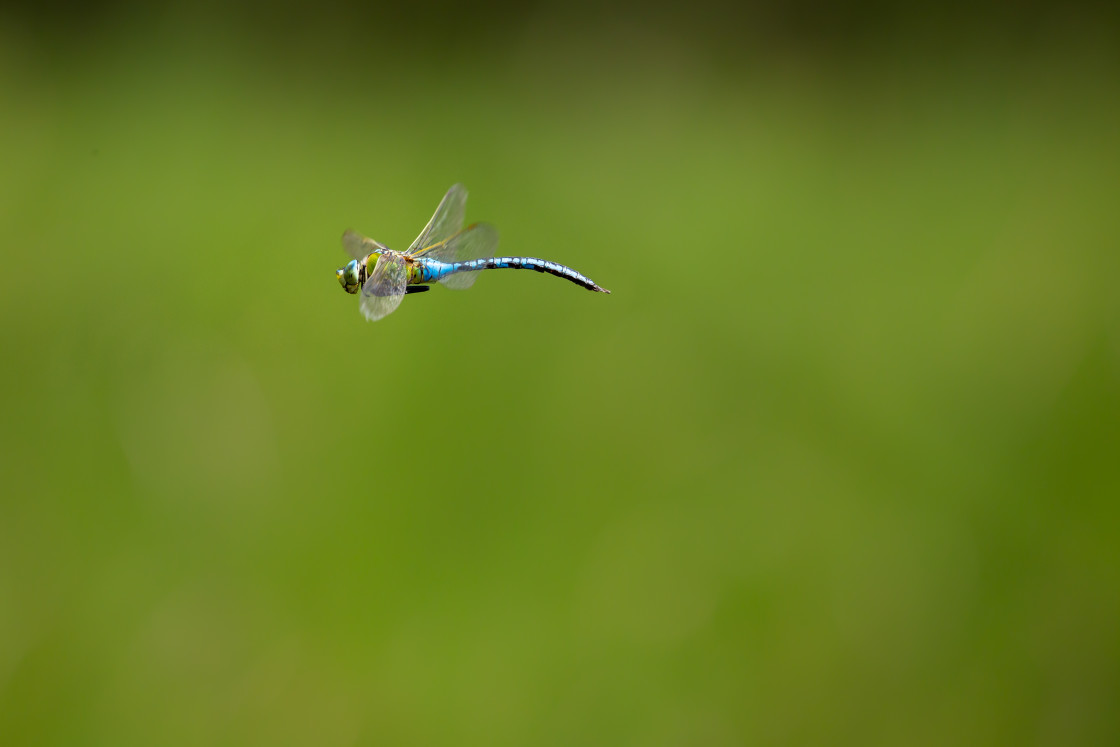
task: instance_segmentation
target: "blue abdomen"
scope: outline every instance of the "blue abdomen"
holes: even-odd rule
[[[423,282],[440,281],[450,281],[455,275],[493,269],[527,269],[549,274],[566,279],[591,291],[610,293],[590,279],[573,269],[558,263],[532,257],[497,257],[453,263],[444,263],[426,260],[423,264],[423,271],[426,279],[430,273],[431,279]]]

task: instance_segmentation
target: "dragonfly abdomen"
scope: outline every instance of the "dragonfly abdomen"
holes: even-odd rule
[[[558,263],[531,257],[494,257],[496,258],[479,259],[451,264],[445,275],[463,272],[470,272],[493,269],[527,269],[549,274],[566,279],[591,291],[610,293],[610,291],[598,286],[595,282],[573,269]]]

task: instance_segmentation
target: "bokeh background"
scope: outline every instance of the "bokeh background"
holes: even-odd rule
[[[350,4],[182,2],[4,5],[0,22],[0,739],[5,745],[353,745],[1114,744],[1120,741],[1120,62],[1114,18],[1089,4],[915,5],[888,2],[602,7],[592,4],[354,6]],[[466,294],[437,288],[371,325],[335,281],[345,227],[405,248],[454,181],[469,187],[468,219],[496,223],[506,252],[568,263],[614,292],[601,296],[538,273],[488,273]]]

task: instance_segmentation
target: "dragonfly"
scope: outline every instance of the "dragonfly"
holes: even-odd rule
[[[611,293],[576,270],[558,263],[531,257],[510,256],[494,257],[499,241],[498,231],[488,223],[474,223],[463,229],[467,191],[460,183],[449,189],[426,226],[407,251],[395,251],[350,229],[343,234],[341,243],[352,259],[336,272],[337,279],[347,294],[360,294],[360,310],[368,321],[380,320],[397,309],[405,295],[428,290],[437,282],[449,288],[460,290],[470,288],[480,271],[494,269],[529,269],[563,278],[594,292]]]

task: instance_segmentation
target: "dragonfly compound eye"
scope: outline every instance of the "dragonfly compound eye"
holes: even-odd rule
[[[341,285],[347,292],[352,294],[356,293],[360,285],[359,275],[360,269],[357,261],[352,260],[343,268],[337,270],[336,275]]]

